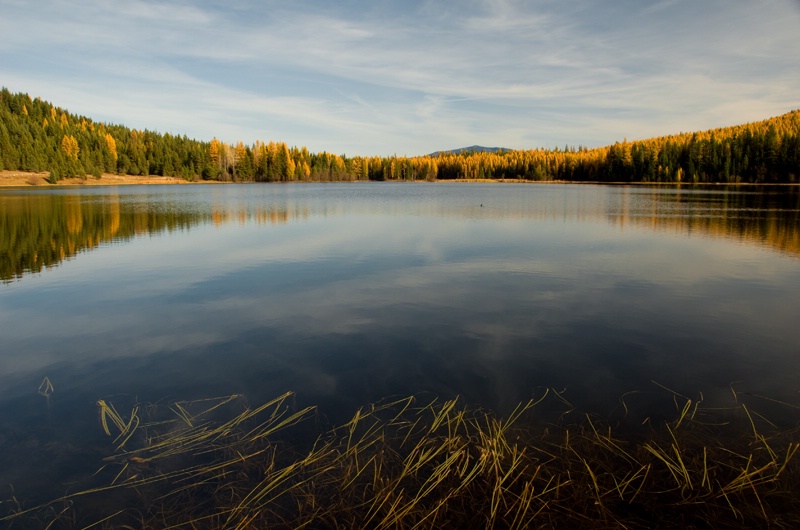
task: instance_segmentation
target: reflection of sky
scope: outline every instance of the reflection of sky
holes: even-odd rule
[[[792,374],[797,373],[798,336],[794,320],[800,312],[800,265],[799,260],[726,238],[649,229],[643,225],[611,223],[605,209],[623,199],[607,187],[524,187],[514,188],[454,187],[450,199],[416,194],[444,188],[379,188],[399,195],[360,197],[366,188],[333,188],[340,199],[323,205],[312,188],[277,187],[281,199],[311,213],[281,224],[259,223],[252,217],[141,237],[124,244],[105,245],[50,270],[7,285],[0,292],[1,350],[0,366],[6,397],[33,391],[47,374],[61,395],[78,392],[90,400],[107,394],[128,393],[151,399],[243,392],[256,401],[290,389],[310,402],[348,409],[390,395],[424,391],[444,395],[464,395],[475,403],[505,409],[542,387],[561,387],[584,406],[610,407],[624,391],[652,388],[651,379],[690,395],[703,391],[710,396],[738,379],[763,393],[781,396],[795,392]],[[230,210],[273,207],[275,198],[246,197],[234,186],[207,204]],[[540,216],[529,210],[545,194],[551,212]],[[474,210],[474,215],[434,215],[443,212]],[[505,217],[505,193],[514,194]]]

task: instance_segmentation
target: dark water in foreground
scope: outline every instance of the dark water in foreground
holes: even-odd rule
[[[0,419],[0,488],[13,483],[17,497],[35,496],[44,480],[62,492],[98,453],[93,443],[102,438],[95,401],[162,402],[241,393],[256,404],[292,389],[299,404],[317,404],[325,422],[339,423],[361,405],[396,395],[463,396],[468,403],[503,413],[546,388],[557,388],[578,408],[610,416],[620,411],[620,397],[628,392],[651,416],[675,411],[666,388],[711,402],[730,400],[732,388],[798,404],[800,400],[800,196],[798,188],[725,188],[609,187],[584,185],[328,184],[318,185],[175,186],[0,191]],[[54,385],[49,400],[36,391],[46,376]]]

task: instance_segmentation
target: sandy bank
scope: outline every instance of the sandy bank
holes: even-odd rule
[[[47,182],[48,172],[39,172],[7,171],[0,171],[0,185],[5,187],[14,186],[26,187],[31,186],[53,186],[76,185],[94,186],[101,185],[123,185],[146,184],[189,184],[185,179],[171,177],[163,177],[154,175],[142,176],[104,174],[99,178],[88,176],[84,179],[78,178],[71,178],[63,179],[54,185]]]

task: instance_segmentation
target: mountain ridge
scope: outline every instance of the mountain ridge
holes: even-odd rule
[[[498,153],[514,151],[512,149],[501,147],[488,147],[477,145],[472,145],[472,146],[453,149],[436,151],[424,156],[436,157],[441,155],[473,153]]]

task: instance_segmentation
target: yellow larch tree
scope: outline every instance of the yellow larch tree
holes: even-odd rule
[[[220,153],[220,149],[221,145],[220,141],[216,137],[211,140],[210,146],[210,156],[212,164],[217,167],[221,167]]]
[[[110,133],[106,133],[104,138],[105,140],[106,146],[113,160],[116,162],[118,157],[117,153],[116,142],[112,135]]]
[[[79,148],[78,143],[75,137],[70,135],[65,135],[62,139],[61,146],[62,150],[66,155],[74,160],[78,159]]]

